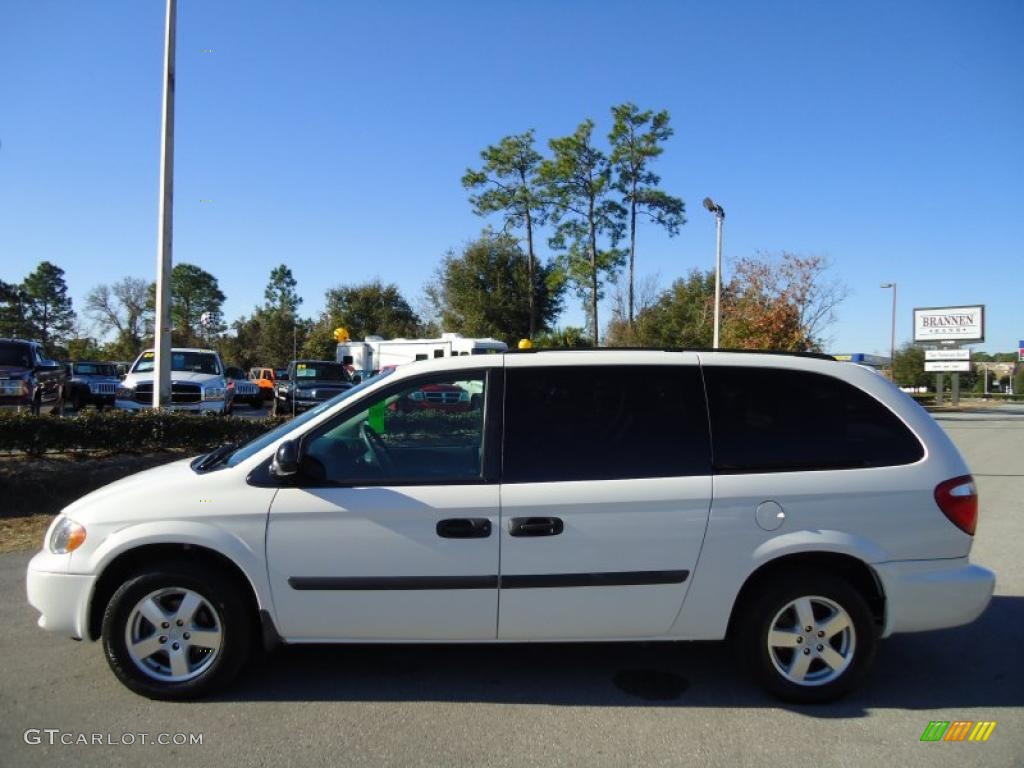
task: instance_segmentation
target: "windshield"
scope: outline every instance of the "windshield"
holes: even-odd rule
[[[311,409],[291,420],[267,432],[242,446],[232,454],[225,464],[233,467],[290,432],[298,429],[303,425],[333,407],[340,402],[357,394],[372,384],[376,384],[383,377],[388,376],[392,372],[385,372],[366,380]]]
[[[30,356],[28,346],[23,344],[17,344],[7,343],[5,344],[0,344],[0,365],[9,366],[14,366],[27,368],[31,367]]]
[[[172,351],[171,358],[171,369],[175,371],[217,375],[221,373],[216,354],[205,352],[194,352]],[[141,373],[152,372],[154,368],[155,355],[154,351],[146,351],[138,360],[132,370],[133,373]]]
[[[311,361],[309,362],[298,362],[295,366],[295,379],[300,382],[304,379],[333,380],[336,381],[348,381],[349,377],[341,364],[328,362]]]
[[[117,375],[115,366],[111,364],[95,363],[74,363],[72,367],[74,375],[94,375],[110,377],[116,377]]]

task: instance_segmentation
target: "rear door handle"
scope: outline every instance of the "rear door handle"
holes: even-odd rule
[[[478,538],[488,538],[491,533],[491,521],[487,518],[452,518],[440,520],[436,526],[437,535],[443,538],[455,538],[459,539]]]
[[[558,517],[519,517],[510,519],[509,526],[509,535],[517,537],[528,537],[551,536],[562,534],[564,528],[564,522]]]

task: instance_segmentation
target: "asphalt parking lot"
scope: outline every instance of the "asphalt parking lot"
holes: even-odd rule
[[[861,765],[1024,766],[1024,565],[1019,551],[1024,538],[1024,406],[937,415],[968,459],[980,487],[982,511],[972,559],[997,572],[996,596],[987,612],[973,625],[945,631],[894,637],[882,643],[878,663],[865,688],[839,703],[822,707],[781,707],[736,672],[728,649],[722,644],[322,647],[290,647],[249,670],[243,681],[219,699],[187,704],[156,703],[135,696],[115,682],[97,644],[76,643],[39,631],[23,593],[28,552],[0,556],[0,765],[109,766],[184,762],[190,765],[447,765],[572,765],[857,766]],[[26,729],[54,729],[75,735],[99,733],[121,742],[127,734],[202,734],[202,745],[120,745],[57,745],[25,743]],[[997,721],[987,743],[921,743],[919,738],[930,720]]]

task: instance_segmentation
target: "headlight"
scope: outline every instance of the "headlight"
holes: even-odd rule
[[[116,399],[125,400],[133,399],[135,395],[135,391],[134,387],[126,386],[118,386],[115,395]]]
[[[0,394],[8,396],[23,396],[28,394],[28,385],[26,381],[20,380],[9,380],[7,381],[0,381]]]
[[[208,401],[223,400],[225,397],[226,389],[223,387],[211,387],[203,390],[203,399]]]
[[[54,554],[66,554],[72,552],[83,544],[86,538],[86,531],[84,527],[69,518],[62,517],[54,527],[50,536],[49,547]]]

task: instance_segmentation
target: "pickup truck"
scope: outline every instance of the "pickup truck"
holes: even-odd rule
[[[75,412],[87,405],[94,405],[100,412],[106,407],[114,407],[116,391],[120,383],[116,363],[79,361],[66,363],[67,383],[65,389],[65,398]]]
[[[42,345],[36,342],[10,338],[0,340],[0,410],[29,411],[34,414],[45,412],[60,416],[63,411],[66,376],[64,368],[61,364],[46,357]]]
[[[275,385],[272,409],[272,415],[288,415],[301,412],[319,404],[354,386],[354,382],[342,364],[332,361],[298,360],[292,362],[286,372],[286,378],[278,377]]]

